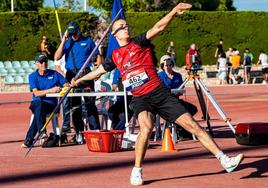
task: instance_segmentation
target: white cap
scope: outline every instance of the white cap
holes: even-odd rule
[[[171,56],[167,55],[163,55],[165,56],[162,56],[160,60],[160,64],[166,63],[164,62],[169,59],[172,60],[172,59]],[[173,62],[174,61],[172,61],[172,62]]]

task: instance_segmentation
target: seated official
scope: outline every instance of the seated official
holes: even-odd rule
[[[166,86],[171,89],[175,89],[179,87],[183,82],[181,74],[174,71],[173,72],[174,63],[171,56],[167,55],[165,55],[161,57],[160,62],[160,66],[161,70],[158,73],[158,74],[165,86]]]
[[[44,125],[46,121],[46,116],[53,111],[57,104],[57,98],[46,97],[46,94],[52,93],[56,93],[60,92],[61,88],[67,82],[65,78],[58,72],[53,70],[47,69],[48,63],[48,58],[44,55],[40,55],[35,58],[35,63],[37,70],[29,75],[29,80],[30,90],[32,93],[32,100],[29,108],[32,112],[34,116],[33,120],[27,132],[26,137],[21,147],[29,147],[32,145],[35,136],[38,131],[40,135],[41,133],[40,139],[47,138],[46,131],[41,132]]]
[[[173,71],[174,63],[172,59],[169,55],[165,55],[161,57],[160,62],[160,67],[161,69],[158,73],[159,76],[165,86],[171,89],[175,89],[180,87],[180,86],[183,82],[181,74],[177,72]],[[197,107],[194,105],[181,99],[180,100],[178,95],[177,97],[178,99],[181,104],[187,109],[189,113],[193,116],[197,113]],[[181,127],[177,126],[179,131],[179,137],[182,138],[188,138],[193,136]]]

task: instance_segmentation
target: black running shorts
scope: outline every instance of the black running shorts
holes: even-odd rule
[[[158,114],[164,119],[170,122],[173,122],[179,117],[183,114],[187,112],[187,111],[184,107],[175,96],[171,93],[170,89],[166,87],[162,84],[159,85],[159,86],[149,93],[143,96],[137,97],[133,97],[130,106],[136,117],[137,118],[140,112],[144,111],[148,111],[154,114],[154,115]]]

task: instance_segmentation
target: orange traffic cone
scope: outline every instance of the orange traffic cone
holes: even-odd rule
[[[162,142],[162,147],[161,152],[172,152],[176,151],[174,147],[173,141],[172,140],[171,133],[169,128],[167,128],[165,129],[164,138]]]

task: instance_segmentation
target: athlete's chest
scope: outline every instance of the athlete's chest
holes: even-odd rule
[[[119,69],[121,73],[122,77],[123,83],[127,89],[128,90],[132,90],[137,88],[148,82],[149,78],[145,69],[146,62],[148,61],[145,54],[146,54],[146,48],[142,47],[138,45],[133,42],[124,47],[121,47],[119,50],[115,51],[113,58],[116,65]]]
[[[138,45],[133,42],[132,42],[126,46],[119,48],[121,49],[116,50],[113,56],[113,59],[115,63],[121,72],[132,69],[136,67],[140,67],[143,62],[144,64],[145,59],[144,59],[147,49]]]

